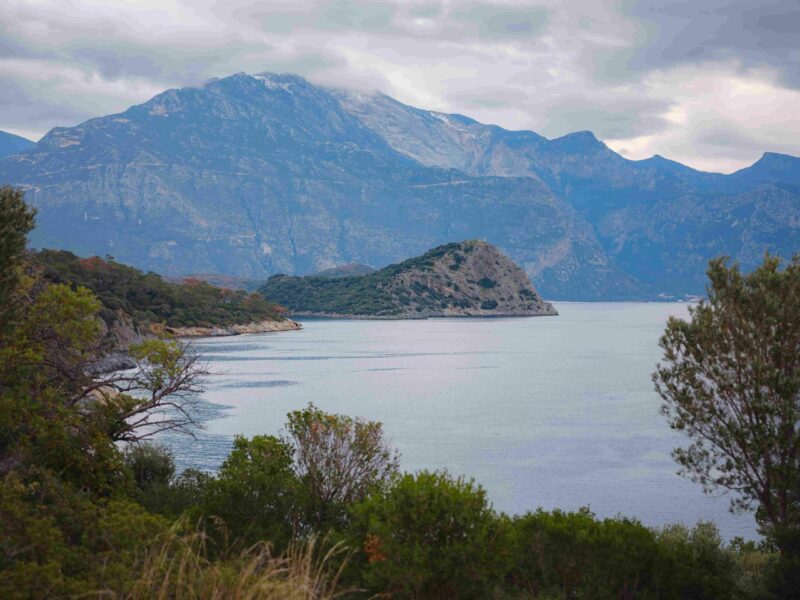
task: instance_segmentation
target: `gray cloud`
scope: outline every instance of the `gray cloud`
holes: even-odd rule
[[[472,0],[455,2],[442,0],[283,0],[255,3],[250,0],[143,0],[128,4],[80,0],[11,1],[0,4],[0,103],[0,128],[36,138],[55,125],[73,125],[89,117],[120,111],[169,87],[192,85],[235,72],[290,71],[323,85],[381,91],[410,104],[441,111],[457,112],[513,129],[530,128],[551,138],[586,128],[636,159],[658,152],[704,168],[734,169],[756,159],[765,148],[799,153],[800,59],[800,6],[796,0],[739,1],[583,0]],[[714,144],[725,131],[737,136],[736,143]]]
[[[795,0],[716,0],[664,2],[660,0],[642,0],[631,4],[630,15],[638,19],[650,33],[627,63],[629,67],[647,70],[677,63],[696,63],[702,61],[737,61],[743,68],[768,66],[779,71],[782,80],[786,85],[800,86],[800,3]]]

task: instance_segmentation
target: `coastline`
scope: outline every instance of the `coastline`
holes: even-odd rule
[[[180,338],[232,336],[245,334],[268,333],[298,330],[302,328],[301,324],[288,318],[280,321],[270,320],[232,325],[224,327],[164,327],[163,332]]]
[[[313,312],[300,311],[291,313],[291,317],[302,318],[312,318],[346,320],[386,320],[390,321],[403,320],[422,320],[442,318],[478,318],[482,319],[503,318],[528,318],[554,316],[558,316],[558,312],[551,303],[547,303],[550,307],[545,311],[534,314],[529,312],[509,313],[498,313],[494,311],[477,311],[472,313],[458,312],[451,313],[441,312],[425,312],[414,315],[403,314],[395,315],[372,315]]]

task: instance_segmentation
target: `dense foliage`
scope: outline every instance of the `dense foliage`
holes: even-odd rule
[[[450,253],[454,255],[453,267],[457,269],[464,256],[457,251],[469,252],[473,246],[468,242],[441,245],[421,255],[367,274],[358,276],[332,277],[320,275],[301,277],[278,275],[272,276],[260,290],[264,295],[294,312],[377,316],[389,317],[400,314],[405,306],[411,303],[411,296],[421,311],[425,308],[441,309],[446,298],[437,296],[431,289],[397,289],[394,284],[396,276],[409,271],[430,271],[436,261]]]
[[[190,326],[226,326],[268,320],[282,319],[283,308],[268,301],[261,294],[216,287],[199,279],[188,278],[179,283],[168,282],[155,273],[144,273],[132,267],[121,264],[110,258],[93,257],[84,259],[66,251],[43,250],[32,255],[33,261],[42,267],[44,277],[49,281],[68,284],[74,288],[80,286],[92,291],[102,303],[103,309],[110,317],[119,310],[131,315],[137,323],[156,323],[173,327]]]

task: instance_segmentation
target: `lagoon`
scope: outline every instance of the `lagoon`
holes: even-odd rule
[[[403,470],[443,469],[472,478],[485,487],[496,509],[518,514],[538,507],[570,509],[588,506],[601,517],[620,515],[638,518],[647,525],[714,520],[725,537],[757,537],[752,515],[735,516],[728,513],[729,498],[705,496],[699,486],[679,477],[669,452],[686,439],[670,429],[659,411],[661,403],[650,377],[660,356],[658,340],[670,315],[687,316],[687,305],[675,303],[556,303],[559,317],[476,319],[436,319],[407,321],[303,320],[303,331],[193,340],[212,373],[206,384],[205,430],[195,438],[167,436],[180,468],[216,469],[228,453],[233,435],[279,434],[287,412],[313,402],[321,409],[381,421],[394,446],[400,450]]]

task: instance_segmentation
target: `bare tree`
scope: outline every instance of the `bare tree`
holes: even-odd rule
[[[96,405],[95,411],[108,419],[108,432],[113,441],[138,442],[166,431],[176,431],[190,435],[199,427],[199,408],[202,389],[202,380],[208,372],[190,346],[177,340],[149,339],[130,348],[130,353],[137,363],[135,368],[95,379],[81,394],[83,401],[89,400]]]

